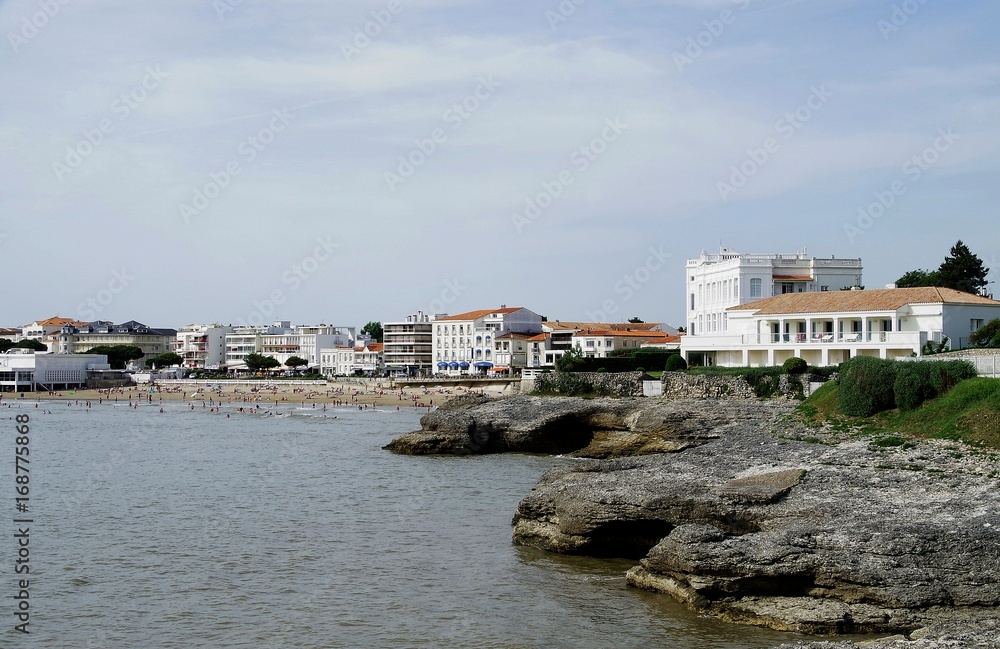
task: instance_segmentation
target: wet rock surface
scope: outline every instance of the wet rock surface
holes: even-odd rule
[[[747,401],[702,443],[678,453],[586,462],[548,472],[520,504],[513,520],[515,542],[558,552],[635,557],[640,563],[626,575],[630,585],[674,595],[694,608],[729,621],[807,633],[826,634],[911,632],[930,623],[946,621],[958,615],[993,618],[1000,600],[1000,518],[997,513],[1000,468],[995,457],[949,442],[929,441],[910,446],[882,447],[865,440],[819,438],[787,417],[793,405],[781,402]],[[702,402],[702,408],[719,407],[720,403]]]

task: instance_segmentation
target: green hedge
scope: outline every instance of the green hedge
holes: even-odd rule
[[[648,353],[636,354],[632,356],[616,356],[601,358],[581,358],[572,371],[581,372],[595,372],[602,368],[605,371],[614,373],[636,371],[645,371],[645,368],[663,368],[668,358],[680,355],[675,352],[671,355],[660,352],[654,354]]]
[[[785,360],[782,365],[784,371],[789,374],[802,374],[806,372],[809,366],[805,360],[799,357],[792,357]]]
[[[838,394],[841,410],[845,414],[853,416],[870,416],[880,411],[892,409],[895,403],[893,388],[896,377],[898,362],[863,356],[857,356],[842,364],[838,379],[839,385]]]
[[[869,357],[855,357],[842,365],[838,380],[838,396],[843,414],[855,416],[868,416],[897,407],[902,410],[914,410],[927,400],[943,395],[961,380],[977,376],[975,367],[966,361],[892,361]]]
[[[675,354],[668,357],[665,364],[665,371],[682,371],[688,368],[687,364],[683,357],[679,354]]]

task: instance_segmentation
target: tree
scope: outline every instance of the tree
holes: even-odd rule
[[[913,270],[906,273],[896,282],[897,286],[903,288],[909,287],[936,286],[949,288],[969,293],[979,293],[987,284],[986,278],[990,269],[985,267],[982,260],[969,249],[962,241],[958,240],[937,270],[933,271],[928,271],[921,269]]]
[[[578,370],[582,364],[583,354],[582,350],[578,347],[572,347],[556,359],[555,365],[558,372],[573,372]]]
[[[9,339],[5,338],[0,338],[0,353],[6,352],[14,346],[14,342]]]
[[[179,355],[173,352],[167,352],[146,361],[146,366],[151,367],[155,365],[158,369],[175,365],[179,365],[183,362],[183,358]]]
[[[629,323],[637,324],[635,323],[644,323],[644,321],[638,317],[633,317],[628,320]]]
[[[308,361],[301,357],[296,356],[292,356],[287,359],[284,364],[287,367],[294,369],[303,366],[308,365]]]
[[[281,363],[271,356],[266,356],[255,353],[246,355],[245,360],[248,370],[254,373],[278,367]]]
[[[956,244],[950,249],[950,256],[946,256],[944,261],[937,271],[942,285],[960,291],[978,294],[987,284],[986,277],[990,270],[984,266],[983,261],[968,248],[962,241],[958,240]]]
[[[104,345],[94,347],[86,352],[78,352],[81,353],[106,355],[112,369],[124,369],[129,361],[136,360],[144,357],[144,353],[138,346],[124,345]]]
[[[361,334],[369,334],[374,342],[382,342],[383,338],[383,328],[380,322],[371,321],[362,327]]]
[[[677,330],[679,334],[686,333],[686,328],[687,327],[681,326],[677,328]]]
[[[991,320],[970,335],[970,342],[973,346],[982,347],[1000,347],[1000,318]]]
[[[928,271],[921,269],[909,271],[896,281],[896,286],[900,288],[923,287],[939,285],[940,282],[937,271]]]
[[[12,348],[16,348],[29,349],[35,351],[47,351],[48,347],[43,343],[35,339],[24,339],[12,345]]]

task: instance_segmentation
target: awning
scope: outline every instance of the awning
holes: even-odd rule
[[[454,369],[458,369],[460,366],[458,362],[454,361],[453,361],[448,364],[448,368]]]
[[[470,364],[468,362],[464,361],[459,364],[460,368],[464,369],[468,369],[470,366]]]
[[[437,365],[438,368],[447,368],[449,365],[449,363],[447,362],[438,362]]]
[[[488,361],[479,361],[481,362],[477,362],[473,365],[477,368],[489,368],[494,367],[492,363]]]
[[[493,368],[492,371],[497,372],[506,372],[508,369],[508,367],[499,366]]]

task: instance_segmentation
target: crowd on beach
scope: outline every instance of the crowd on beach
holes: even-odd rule
[[[33,401],[36,409],[44,401],[65,401],[68,407],[81,407],[87,409],[108,404],[136,409],[141,405],[157,405],[162,414],[164,402],[185,403],[188,410],[204,410],[211,413],[225,413],[227,418],[236,414],[281,415],[296,409],[307,409],[325,412],[330,408],[350,407],[361,411],[392,410],[399,411],[404,408],[422,409],[429,412],[450,398],[470,394],[487,395],[483,390],[461,387],[424,387],[416,389],[395,388],[374,380],[360,383],[332,383],[325,386],[296,386],[275,384],[247,385],[225,385],[208,382],[197,387],[190,385],[158,385],[113,387],[94,390],[55,391],[31,393],[0,393],[0,407],[12,407],[16,403]]]

